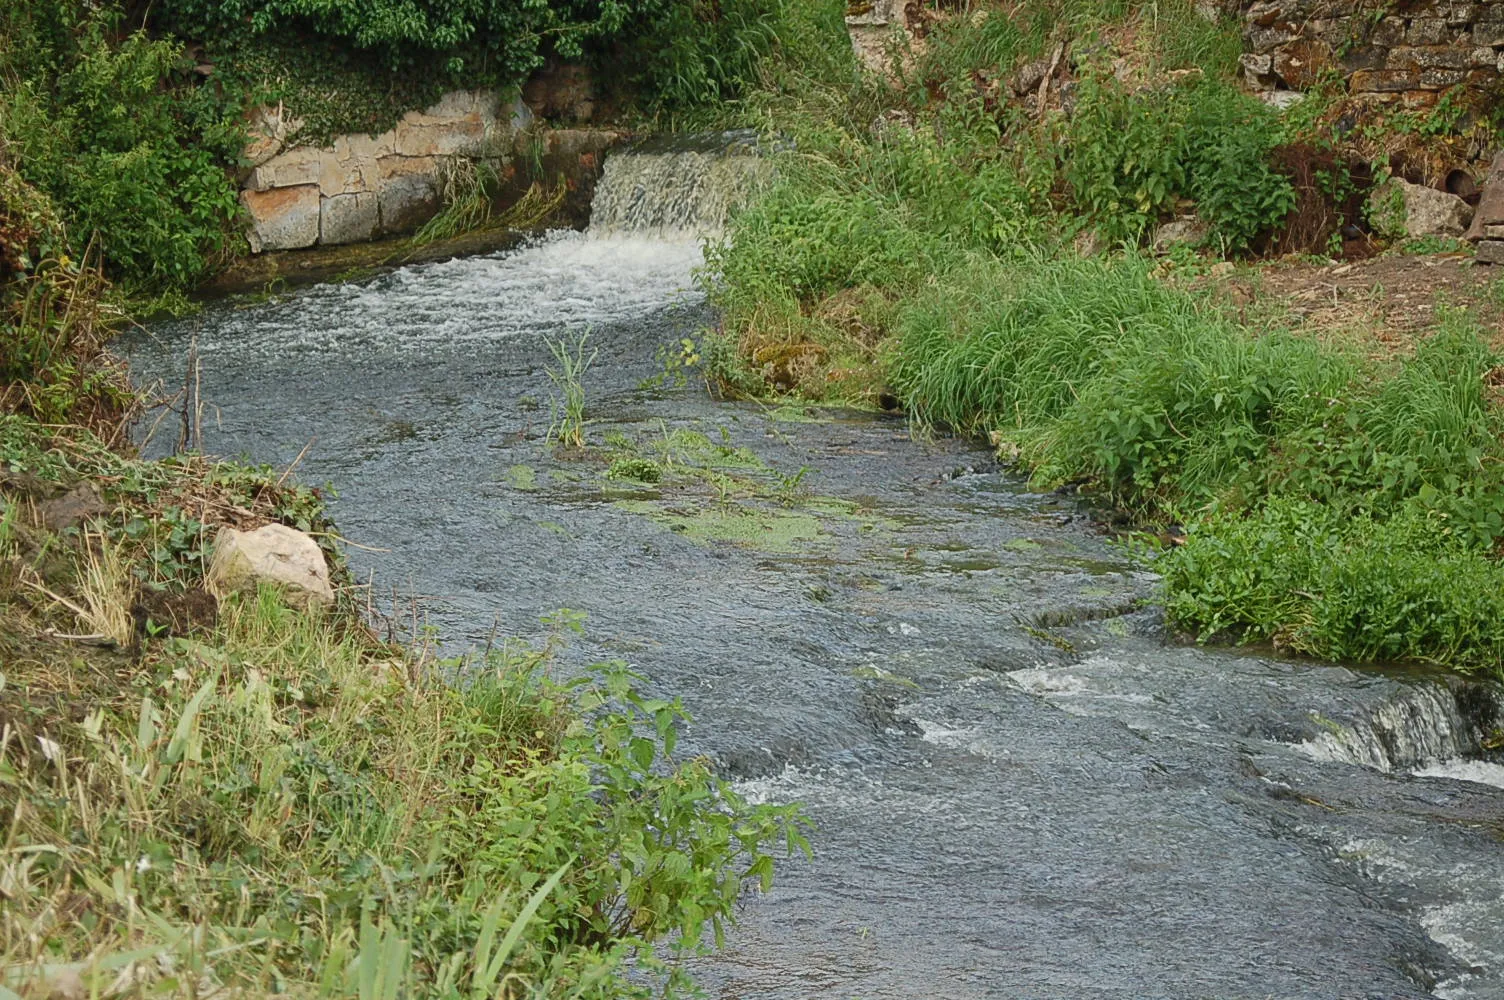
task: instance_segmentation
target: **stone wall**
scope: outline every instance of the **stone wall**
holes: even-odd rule
[[[413,231],[437,212],[444,171],[455,157],[507,160],[518,135],[532,123],[532,113],[521,101],[505,104],[491,91],[451,92],[427,109],[406,113],[393,129],[378,135],[343,135],[327,147],[289,146],[286,136],[297,133],[297,122],[284,121],[280,109],[264,108],[257,111],[244,157],[251,168],[240,196],[252,222],[248,236],[253,252],[353,243]]]
[[[870,70],[885,76],[892,70],[890,50],[894,44],[912,43],[915,36],[909,26],[906,0],[871,0],[849,8],[846,23],[856,56],[861,64]]]
[[[1246,50],[1242,62],[1249,83],[1258,90],[1304,90],[1326,73],[1335,72],[1347,81],[1350,92],[1371,101],[1420,108],[1434,106],[1445,92],[1458,88],[1480,95],[1493,95],[1504,71],[1504,0],[1389,0],[1258,0],[1243,9]]]

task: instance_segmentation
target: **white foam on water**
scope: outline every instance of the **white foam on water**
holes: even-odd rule
[[[685,234],[713,235],[723,229],[732,212],[769,179],[769,163],[756,155],[727,155],[726,151],[703,152],[683,151],[666,153],[630,153],[608,157],[592,203],[591,231],[603,234],[627,232],[679,239]]]
[[[1116,661],[1103,657],[1090,657],[1078,665],[1088,671],[1085,675],[1056,667],[1026,668],[1009,672],[1006,677],[1022,690],[1042,698],[1061,710],[1077,716],[1107,716],[1119,718],[1130,730],[1158,732],[1162,721],[1155,709],[1156,700],[1152,695],[1135,691],[1113,691],[1094,685],[1090,670],[1094,664],[1117,665]]]
[[[974,727],[958,728],[916,717],[910,717],[910,721],[919,728],[922,740],[933,745],[962,751],[984,757],[996,759],[997,753],[983,741],[981,731]]]
[[[1043,668],[1026,668],[1009,672],[1007,676],[1021,689],[1034,695],[1074,696],[1088,693],[1087,681],[1080,676],[1057,669]]]
[[[1504,967],[1504,954],[1477,941],[1477,932],[1480,927],[1490,927],[1498,920],[1499,903],[1490,904],[1473,902],[1452,903],[1426,909],[1421,915],[1420,922],[1430,938],[1474,970],[1438,983],[1432,993],[1442,1000],[1466,1000],[1477,995],[1469,986],[1481,972],[1486,975]]]
[[[1461,1000],[1479,995],[1468,984],[1481,979],[1492,983],[1504,964],[1504,880],[1491,853],[1445,864],[1427,852],[1423,843],[1362,837],[1346,839],[1336,847],[1336,855],[1379,883],[1400,886],[1411,892],[1430,894],[1438,892],[1451,897],[1450,901],[1420,907],[1416,919],[1428,936],[1471,970],[1439,983],[1432,994],[1445,1000]]]
[[[1435,777],[1470,782],[1504,789],[1504,765],[1482,761],[1453,759],[1434,763],[1412,771],[1414,775],[1422,777]]]
[[[694,285],[694,270],[704,261],[700,242],[687,238],[674,241],[629,235],[598,237],[567,231],[550,233],[533,243],[508,253],[409,267],[362,285],[321,285],[282,303],[248,312],[245,320],[217,326],[216,340],[200,345],[205,357],[216,354],[274,356],[303,353],[330,354],[449,350],[526,334],[561,335],[647,317],[671,304],[699,302],[703,295]]]
[[[784,769],[775,775],[737,780],[732,783],[733,790],[751,805],[784,805],[796,802],[816,802],[829,805],[869,806],[881,800],[888,794],[881,782],[858,771],[833,774],[808,771],[793,765],[785,765]]]
[[[1311,715],[1327,729],[1310,739],[1289,745],[1314,760],[1358,765],[1389,773],[1441,766],[1460,759],[1476,748],[1476,735],[1471,724],[1460,713],[1455,695],[1442,684],[1421,684],[1408,689],[1400,695],[1373,708],[1367,717],[1342,724],[1322,720],[1316,712]]]

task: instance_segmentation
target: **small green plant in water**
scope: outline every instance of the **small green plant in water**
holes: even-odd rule
[[[629,481],[647,484],[656,484],[662,480],[663,470],[658,464],[648,459],[637,457],[628,457],[614,461],[606,473],[607,479]]]
[[[495,169],[488,163],[456,158],[445,168],[441,196],[443,208],[412,237],[412,244],[420,246],[447,239],[478,229],[491,222],[493,207],[493,194],[499,179]]]
[[[641,388],[647,389],[668,387],[675,388],[687,387],[689,371],[700,365],[702,358],[699,347],[693,339],[687,337],[681,339],[677,345],[660,347],[656,355],[661,366],[661,371],[643,381]]]
[[[549,344],[556,366],[547,368],[547,374],[562,396],[551,401],[551,423],[547,439],[556,446],[583,448],[585,444],[585,402],[583,378],[599,354],[593,347],[587,352],[588,333],[582,333],[572,346],[566,339]]]

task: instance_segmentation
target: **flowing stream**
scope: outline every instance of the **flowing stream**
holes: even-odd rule
[[[458,648],[502,634],[541,635],[539,616],[565,606],[590,616],[576,658],[624,658],[695,713],[684,751],[707,753],[755,799],[805,802],[816,825],[814,860],[787,863],[772,893],[749,900],[725,950],[700,963],[709,995],[726,998],[1504,998],[1504,768],[1488,746],[1504,721],[1496,688],[1437,677],[1294,662],[1170,642],[1150,604],[1155,578],[1105,542],[1073,500],[1038,494],[969,443],[916,438],[901,418],[719,402],[671,378],[681,339],[712,320],[693,282],[701,241],[756,170],[746,158],[698,148],[619,154],[608,161],[592,231],[553,233],[506,254],[408,268],[359,284],[319,286],[273,302],[218,305],[190,320],[161,326],[127,345],[137,374],[180,384],[190,337],[199,339],[210,451],[286,466],[339,490],[334,510],[358,575],[420,599],[428,619]],[[668,462],[693,451],[725,475],[650,485],[606,477],[602,460],[557,454],[549,445],[551,342],[585,333],[600,354],[585,378],[591,438]]]

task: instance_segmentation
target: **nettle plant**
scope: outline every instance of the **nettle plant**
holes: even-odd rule
[[[1245,250],[1260,234],[1279,226],[1296,203],[1289,179],[1274,169],[1270,156],[1283,138],[1277,117],[1261,104],[1221,82],[1205,81],[1134,91],[1110,77],[1094,73],[1082,81],[1077,107],[1066,129],[1069,151],[1064,172],[1078,202],[1110,238],[1136,242],[1183,199],[1193,200],[1201,217],[1212,226],[1213,235],[1232,251]]]

